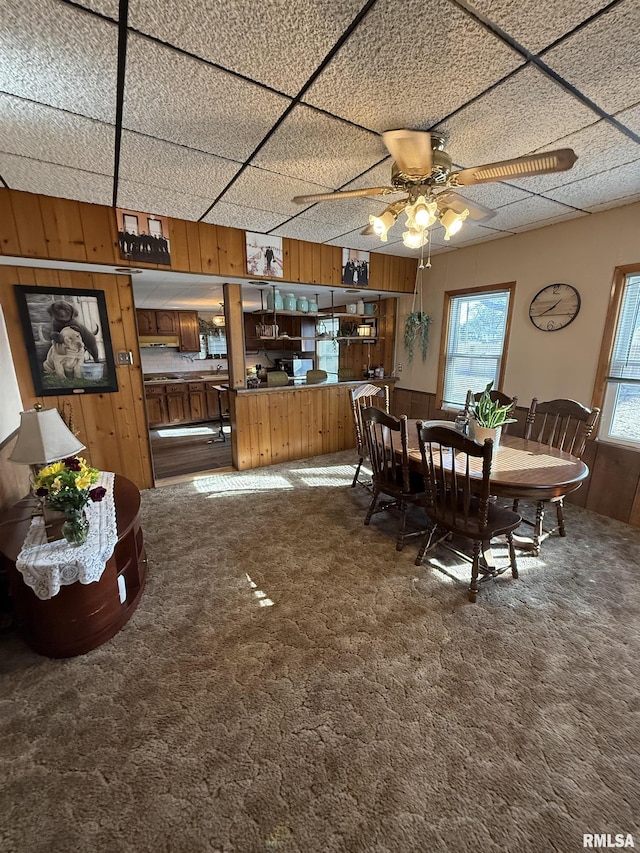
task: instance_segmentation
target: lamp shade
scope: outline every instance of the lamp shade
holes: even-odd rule
[[[27,410],[20,413],[20,424],[16,443],[10,456],[10,461],[32,465],[43,465],[72,456],[83,450],[85,446],[77,439],[64,423],[56,408]]]

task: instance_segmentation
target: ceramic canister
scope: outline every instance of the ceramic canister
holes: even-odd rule
[[[318,305],[316,301],[314,300],[309,300],[308,305],[308,309],[310,313],[317,313],[318,311]]]
[[[364,301],[361,299],[359,299],[356,306],[356,313],[363,315],[365,312]]]
[[[289,311],[296,311],[296,301],[295,297],[293,293],[288,293],[290,294],[285,294],[283,302],[283,309]]]
[[[356,314],[356,305],[355,303],[351,303],[346,306],[347,313],[350,314]]]
[[[309,305],[308,301],[306,297],[301,297],[297,299],[297,310],[306,313],[309,311]]]
[[[366,302],[368,303],[364,303],[364,312],[362,312],[366,315],[372,315],[375,313],[376,307],[376,303],[372,302]]]

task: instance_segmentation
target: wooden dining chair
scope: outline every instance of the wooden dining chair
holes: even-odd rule
[[[526,419],[524,438],[546,444],[570,454],[578,459],[582,458],[587,442],[595,427],[601,410],[596,407],[590,409],[575,400],[567,399],[557,399],[540,403],[533,397]],[[566,536],[566,532],[563,511],[564,495],[546,500],[537,500],[535,521],[523,520],[534,527],[534,543],[533,554],[538,556],[541,540],[557,530],[560,536]],[[545,505],[550,502],[555,505],[557,524],[551,530],[543,531]],[[518,511],[519,502],[516,498],[513,503],[513,510]]]
[[[381,408],[388,414],[390,402],[389,385],[377,386],[370,383],[366,383],[349,389],[349,396],[352,413],[356,443],[356,450],[359,458],[351,486],[355,487],[359,480],[359,476],[362,464],[367,455],[362,422],[362,408],[374,406]],[[368,487],[372,484],[368,481],[362,484]]]
[[[454,429],[441,426],[433,426],[419,421],[417,425],[423,475],[426,489],[425,509],[432,526],[425,536],[415,561],[420,566],[427,552],[439,544],[443,544],[452,532],[473,542],[472,558],[447,544],[447,548],[472,564],[469,600],[475,603],[480,582],[496,577],[511,568],[512,577],[517,579],[518,573],[512,533],[521,523],[520,515],[490,501],[490,476],[493,446],[492,440],[488,438],[482,446]],[[491,539],[499,535],[506,535],[509,551],[510,563],[502,568],[496,568],[491,549]],[[473,463],[478,467],[478,459],[482,467],[482,478],[472,477]]]
[[[518,396],[510,397],[503,392],[493,389],[488,393],[492,402],[498,402],[501,406],[505,406],[509,405],[510,407],[506,415],[507,418],[515,417],[515,413],[517,405]],[[483,392],[479,392],[475,393],[468,389],[465,404],[463,412],[468,418],[471,412],[472,403],[480,400]],[[508,424],[503,424],[501,433],[506,434],[508,428]]]
[[[422,534],[421,530],[406,531],[408,506],[424,500],[424,482],[421,473],[410,471],[408,453],[407,416],[395,417],[376,407],[367,407],[362,410],[363,429],[373,477],[372,484],[372,499],[364,523],[369,526],[372,517],[375,513],[395,508],[399,511],[400,515],[396,545],[396,550],[401,551],[407,537]],[[381,496],[387,496],[391,500],[384,500]]]

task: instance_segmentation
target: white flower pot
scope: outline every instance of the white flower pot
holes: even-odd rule
[[[499,447],[502,428],[502,426],[495,428],[488,428],[479,426],[474,418],[471,418],[469,422],[469,436],[482,445],[487,438],[491,438],[493,441],[493,455],[495,456]]]

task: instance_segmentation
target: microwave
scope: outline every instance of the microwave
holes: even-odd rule
[[[306,371],[314,368],[314,360],[311,358],[282,358],[281,363],[282,369],[291,377],[306,377]]]

